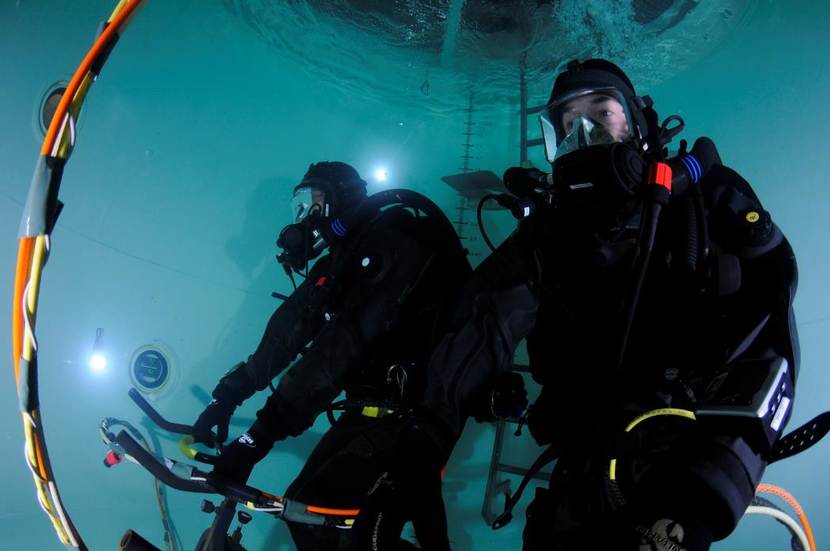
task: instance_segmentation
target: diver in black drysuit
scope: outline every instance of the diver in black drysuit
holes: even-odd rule
[[[663,147],[681,127],[659,126],[649,98],[639,98],[621,69],[603,59],[572,63],[556,81],[543,125],[548,143],[553,177],[531,169],[510,169],[504,183],[525,202],[514,206],[536,209],[476,270],[464,290],[453,327],[431,357],[424,401],[402,434],[393,464],[383,481],[398,494],[375,492],[354,527],[362,539],[394,541],[395,529],[383,525],[408,503],[436,513],[415,530],[419,538],[437,543],[429,551],[449,549],[436,467],[445,463],[469,415],[470,400],[493,374],[510,369],[517,344],[526,337],[531,372],[543,391],[529,411],[528,427],[539,444],[554,446],[558,459],[548,489],[539,489],[527,512],[523,547],[526,551],[594,549],[700,551],[730,534],[750,503],[766,465],[765,457],[789,417],[799,357],[792,307],[796,284],[796,265],[792,249],[743,177],[722,165],[712,141],[702,140],[691,151],[701,162],[690,170],[677,157],[674,174],[704,175],[697,185],[679,180],[662,211],[651,248],[644,239],[653,218],[649,193],[635,181],[611,182],[629,167],[641,167],[664,158]],[[769,441],[756,428],[758,419],[698,415],[696,421],[665,411],[716,409],[754,385],[751,380],[782,358],[788,363],[777,431]],[[641,413],[655,411],[662,413],[644,420],[627,434],[624,429]],[[411,441],[418,443],[418,461],[413,461]]]
[[[275,311],[255,352],[223,377],[212,392],[213,400],[195,422],[194,433],[198,441],[212,444],[211,428],[218,427],[218,441],[226,440],[231,413],[245,400],[264,389],[300,355],[300,359],[288,369],[246,433],[222,449],[213,473],[243,483],[276,441],[303,433],[343,390],[347,392],[345,410],[324,435],[285,494],[288,499],[329,508],[359,508],[364,495],[391,458],[391,448],[408,407],[421,397],[428,355],[445,330],[450,308],[471,268],[454,229],[438,208],[422,195],[402,190],[385,191],[367,199],[364,182],[353,168],[341,162],[322,162],[312,165],[295,191],[294,210],[297,220],[282,231],[278,243],[285,250],[280,261],[299,271],[328,244],[330,252],[316,261],[303,282]],[[349,545],[349,530],[290,523],[291,534],[299,550],[343,549]]]

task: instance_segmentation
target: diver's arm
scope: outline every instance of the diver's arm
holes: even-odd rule
[[[377,254],[371,254],[372,263],[384,263],[377,275],[371,263],[365,266],[360,263],[364,254],[356,255],[351,266],[353,277],[350,281],[341,311],[334,314],[315,338],[309,349],[284,375],[262,409],[257,413],[258,423],[265,426],[275,441],[303,433],[338,395],[344,387],[346,379],[361,363],[367,350],[400,320],[402,306],[407,296],[414,288],[423,270],[428,269],[427,260],[430,253],[414,239],[404,234],[390,230],[379,236]]]
[[[756,358],[782,357],[787,360],[791,379],[795,384],[800,364],[800,352],[793,307],[797,284],[797,267],[795,257],[789,242],[782,236],[778,244],[764,254],[748,259],[741,259],[741,275],[742,281],[741,302],[748,305],[747,310],[758,312],[758,317],[763,315],[763,319],[758,330],[745,336],[744,340],[736,344],[732,350],[729,361]]]
[[[729,299],[749,317],[759,320],[754,332],[746,331],[732,339],[729,362],[741,358],[773,354],[786,358],[791,367],[790,373],[794,383],[799,366],[799,347],[793,311],[798,276],[795,255],[788,241],[763,206],[748,182],[736,172],[726,167],[716,165],[702,183],[710,212],[709,220],[713,231],[722,243],[723,252],[736,258],[738,262],[737,276],[740,282],[739,291]]]
[[[454,327],[439,344],[430,360],[427,375],[427,386],[418,421],[421,430],[433,432],[432,436],[448,456],[468,417],[472,414],[476,399],[493,379],[512,365],[514,352],[520,341],[525,338],[535,324],[539,301],[542,262],[538,240],[543,237],[536,220],[527,220],[475,269],[459,300]]]
[[[265,389],[273,378],[280,374],[294,359],[320,329],[324,323],[322,308],[327,290],[317,284],[320,274],[324,272],[322,262],[329,260],[325,257],[316,263],[309,277],[281,304],[270,318],[258,347],[246,362],[242,362],[222,377],[213,392],[213,399],[238,405],[258,391]]]
[[[721,336],[724,341],[724,361],[714,382],[703,397],[703,408],[717,411],[722,403],[721,395],[745,394],[748,401],[760,391],[758,377],[782,358],[787,361],[789,381],[775,391],[781,393],[775,407],[765,412],[765,417],[735,433],[728,443],[733,453],[740,457],[750,481],[757,482],[762,475],[766,456],[774,442],[783,432],[791,412],[800,360],[793,306],[797,283],[797,265],[791,246],[764,208],[747,182],[732,170],[722,167],[705,189],[710,209],[709,221],[720,254],[732,256],[735,260],[731,280],[739,282],[737,290],[720,298],[720,316],[731,321],[722,327]],[[751,427],[767,427],[763,434]]]

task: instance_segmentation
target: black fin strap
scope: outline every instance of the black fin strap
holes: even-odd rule
[[[811,447],[824,437],[830,430],[830,410],[817,416],[800,427],[792,431],[783,437],[775,444],[768,457],[768,465],[795,455]]]

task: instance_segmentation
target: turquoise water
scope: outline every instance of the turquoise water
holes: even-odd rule
[[[169,418],[190,424],[219,376],[254,348],[276,303],[269,293],[290,291],[290,284],[273,260],[275,234],[287,221],[289,191],[311,161],[327,159],[350,161],[367,177],[385,165],[391,180],[371,187],[402,186],[426,193],[452,214],[459,200],[439,178],[460,171],[469,105],[473,107],[472,167],[500,172],[519,162],[518,65],[525,57],[531,104],[544,100],[558,65],[570,56],[602,53],[629,70],[640,92],[651,94],[662,117],[677,112],[687,120],[686,139],[707,135],[716,140],[725,163],[744,174],[793,243],[801,269],[796,309],[804,358],[792,428],[828,407],[830,298],[824,287],[830,264],[824,223],[830,201],[826,103],[830,93],[830,8],[809,0],[701,2],[673,26],[668,16],[642,23],[645,2],[610,1],[538,3],[431,2],[401,20],[395,12],[355,8],[371,2],[149,1],[116,48],[87,101],[78,126],[78,142],[64,178],[60,197],[67,204],[53,235],[53,252],[45,271],[38,322],[42,409],[53,465],[66,507],[92,550],[115,548],[125,528],[133,528],[160,545],[161,529],[150,476],[131,463],[105,470],[97,425],[104,416],[116,416],[141,426],[142,417],[125,396],[131,383],[127,366],[137,348],[155,343],[170,353],[174,377],[153,402]],[[10,313],[18,221],[40,145],[35,111],[49,84],[70,76],[114,2],[5,0],[0,7],[0,215],[1,311]],[[0,528],[3,549],[61,549],[40,508],[22,455],[23,441],[10,365],[1,389]],[[519,549],[524,507],[510,526],[495,533],[482,522],[480,513],[494,432],[491,426],[470,426],[449,466],[445,489],[455,549]],[[789,488],[808,512],[820,549],[830,543],[830,502],[826,472],[830,446],[826,441],[803,455],[770,468],[764,480]],[[280,444],[255,470],[250,483],[280,494],[328,424],[322,417],[307,435]],[[748,517],[717,550],[788,549],[788,534],[770,518]],[[200,496],[168,491],[171,513],[187,550],[210,520],[198,510]],[[251,549],[292,549],[284,524],[258,516],[245,529],[244,543]],[[92,374],[86,364],[98,328],[103,328],[111,365],[105,375]],[[527,466],[538,451],[527,438],[509,438],[504,451],[509,462]],[[241,408],[232,430],[242,431],[266,398],[263,394]],[[496,240],[510,232],[511,218],[488,214],[488,230]],[[9,315],[0,317],[3,357],[10,359]],[[176,442],[159,434],[163,454],[177,457]],[[543,167],[540,150],[530,158]],[[483,255],[480,241],[470,247]]]

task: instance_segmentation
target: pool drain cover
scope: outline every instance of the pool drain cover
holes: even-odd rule
[[[66,90],[66,82],[60,81],[49,86],[40,101],[37,116],[37,125],[40,132],[41,136],[45,136],[54,114],[56,111],[63,94]]]
[[[130,366],[130,372],[131,378],[135,386],[143,392],[148,393],[158,392],[169,380],[171,371],[171,367],[168,355],[163,352],[159,347],[150,345],[138,349],[134,354]]]

